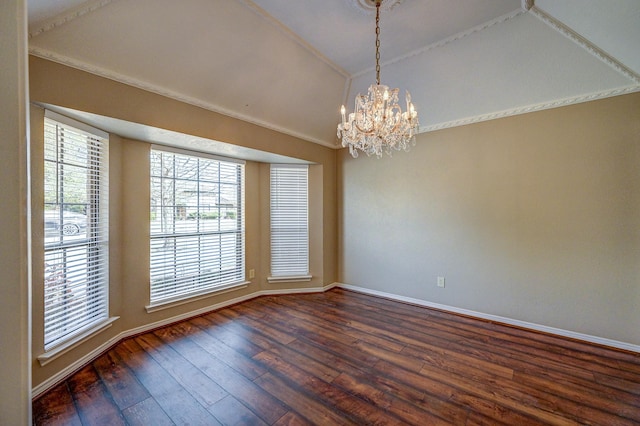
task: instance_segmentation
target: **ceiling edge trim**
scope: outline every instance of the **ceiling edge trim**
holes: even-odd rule
[[[431,50],[442,47],[448,44],[452,43],[489,28],[507,21],[523,14],[527,12],[519,8],[514,11],[464,31],[460,32],[449,37],[412,51],[403,55],[387,61],[381,62],[381,67],[388,66],[423,54]],[[353,74],[351,78],[355,79],[374,71],[375,67],[371,67]]]
[[[420,133],[424,133],[449,128],[502,118],[544,110],[567,106],[631,93],[640,92],[640,84],[631,86],[604,91],[562,99],[551,102],[547,102],[521,107],[509,109],[493,113],[485,114],[447,122],[426,126],[420,128]]]
[[[251,0],[240,0],[240,3],[244,5],[253,12],[266,21],[288,38],[302,47],[318,59],[330,67],[335,71],[339,73],[342,77],[349,78],[350,74],[345,70],[336,64],[314,47],[296,34],[291,30]]]
[[[593,43],[576,32],[572,29],[543,10],[534,5],[530,10],[531,13],[550,27],[563,35],[612,68],[632,81],[636,84],[640,84],[640,75],[635,72],[613,57]]]
[[[213,104],[163,88],[157,85],[123,75],[115,72],[64,56],[48,50],[32,46],[31,45],[28,52],[32,55],[99,76],[140,89],[163,96],[217,113],[253,124],[281,133],[304,140],[331,148],[335,148],[336,144],[332,143],[304,134],[241,114]]]
[[[51,18],[39,22],[34,25],[35,29],[29,31],[28,36],[31,38],[35,37],[45,32],[52,30],[88,13],[95,11],[117,0],[93,0],[95,1],[90,1],[70,10],[66,11]]]

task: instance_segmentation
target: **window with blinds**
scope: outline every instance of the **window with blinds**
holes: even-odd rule
[[[150,155],[151,196],[150,257],[150,274],[151,282],[150,295],[151,305],[158,305],[234,286],[244,281],[244,194],[243,190],[244,164],[199,154],[153,148]]]
[[[79,122],[75,128],[60,117],[59,121],[45,117],[44,155],[44,348],[48,350],[106,320],[108,316],[108,135],[95,129],[86,130]],[[47,117],[55,116],[48,112]]]
[[[272,164],[270,172],[270,213],[271,249],[271,276],[268,281],[297,280],[307,280],[311,278],[309,274],[309,239],[308,216],[308,165],[282,165]]]

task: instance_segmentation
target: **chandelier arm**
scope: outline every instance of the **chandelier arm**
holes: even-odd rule
[[[360,127],[357,122],[354,121],[353,125],[358,131],[366,136],[371,136],[375,134],[375,126],[372,126],[372,128],[368,130]]]
[[[400,127],[400,126],[402,123],[402,121],[400,119],[398,122],[394,124],[393,128],[391,129],[390,133],[396,133]]]
[[[398,104],[391,108],[391,116],[394,117],[393,111],[396,110],[400,113],[400,117],[394,125],[392,129],[392,133],[394,133],[399,129],[401,125],[404,121],[402,115],[402,111]]]

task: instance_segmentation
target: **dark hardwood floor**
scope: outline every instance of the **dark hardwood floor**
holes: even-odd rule
[[[590,424],[605,425],[640,425],[640,355],[627,353],[338,289],[321,294],[262,297],[124,341],[33,403],[35,424],[86,425],[240,425],[447,424],[470,425]]]

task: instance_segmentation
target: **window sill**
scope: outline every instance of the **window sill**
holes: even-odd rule
[[[249,281],[243,281],[245,282],[236,283],[224,286],[218,287],[214,289],[208,290],[205,292],[187,296],[179,299],[168,299],[148,304],[150,305],[145,306],[147,313],[150,313],[170,308],[216,295],[218,295],[237,290],[243,289],[248,287]]]
[[[298,275],[296,276],[284,276],[268,277],[267,280],[270,283],[276,283],[297,282],[306,282],[311,281],[312,277],[311,275]]]
[[[37,359],[42,367],[59,357],[78,346],[85,341],[110,327],[119,317],[116,316],[108,318],[93,325],[89,328],[79,334],[59,345],[47,351],[43,354],[37,357]]]

